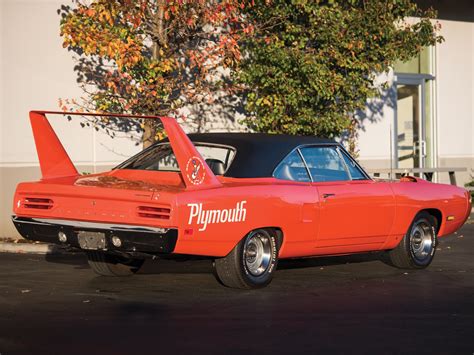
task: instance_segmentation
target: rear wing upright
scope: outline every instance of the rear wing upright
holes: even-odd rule
[[[202,189],[220,186],[221,184],[200,154],[175,119],[168,117],[164,117],[145,115],[135,115],[104,113],[87,113],[52,111],[42,111],[34,110],[29,113],[32,128],[36,147],[43,179],[50,179],[63,177],[76,176],[80,175],[71,160],[50,124],[46,116],[50,114],[58,115],[79,116],[93,116],[144,119],[157,119],[161,120],[173,151],[175,155],[185,184],[187,189]]]

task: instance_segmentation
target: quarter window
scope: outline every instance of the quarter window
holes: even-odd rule
[[[350,178],[344,162],[335,147],[327,146],[323,147],[305,147],[300,149],[305,161],[312,176],[313,182],[341,181],[350,180]]]
[[[287,180],[297,181],[302,182],[310,182],[311,180],[309,176],[306,168],[298,152],[295,150],[284,159],[278,166],[275,170],[273,176],[278,179]]]

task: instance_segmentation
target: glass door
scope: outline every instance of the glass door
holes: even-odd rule
[[[429,110],[430,101],[429,94],[426,89],[428,81],[435,78],[431,76],[423,74],[396,74],[396,91],[397,95],[396,104],[396,111],[394,129],[394,148],[395,168],[422,168],[431,166],[431,130],[432,125],[427,114]]]
[[[397,87],[397,101],[396,144],[397,164],[397,168],[420,168],[424,166],[423,161],[426,154],[424,147],[426,144],[423,134],[423,127],[421,127],[422,117],[420,98],[421,85],[398,84]]]

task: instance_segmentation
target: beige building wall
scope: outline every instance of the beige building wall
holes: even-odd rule
[[[467,172],[456,173],[458,185],[462,185],[472,179],[472,170],[474,166],[474,50],[474,23],[467,22],[440,20],[441,28],[441,35],[446,39],[443,43],[436,46],[434,52],[434,64],[435,88],[433,95],[432,113],[433,117],[433,137],[437,152],[434,163],[434,167],[455,167],[466,168]],[[372,100],[368,106],[379,107],[378,100],[386,103],[380,112],[372,112],[368,109],[364,116],[375,118],[373,120],[365,119],[363,128],[360,132],[359,144],[360,154],[359,158],[362,165],[370,169],[390,167],[390,131],[395,124],[396,106],[396,97],[393,97],[394,87],[380,99]],[[438,182],[449,183],[449,177],[447,173],[440,173],[437,177]],[[391,76],[388,83],[393,83]]]
[[[438,127],[437,137],[438,141],[438,163],[440,167],[447,166],[458,166],[467,168],[469,172],[459,175],[459,182],[464,183],[471,179],[470,175],[474,166],[474,52],[474,23],[470,22],[446,21],[440,21],[442,28],[441,32],[446,41],[437,47],[436,56],[437,97]],[[442,181],[448,181],[445,176]]]
[[[361,127],[358,140],[359,160],[362,166],[368,169],[385,168],[390,168],[391,163],[390,158],[393,149],[391,140],[395,115],[396,90],[393,86],[394,76],[393,70],[387,75],[382,75],[378,80],[382,82],[388,82],[389,89],[383,92],[379,98],[369,100],[365,112],[357,114],[361,123]]]

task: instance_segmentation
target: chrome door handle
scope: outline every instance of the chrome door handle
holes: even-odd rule
[[[325,193],[321,196],[324,198],[326,198],[335,196],[335,194],[333,193]]]

